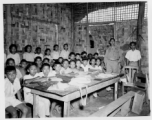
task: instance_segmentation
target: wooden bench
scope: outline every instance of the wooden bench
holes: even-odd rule
[[[120,110],[121,112],[121,116],[126,116],[131,109],[130,106],[132,98],[134,98],[135,94],[135,92],[131,91],[127,93],[116,100],[112,102],[103,108],[98,111],[94,113],[90,116],[88,117],[104,117],[115,116]]]

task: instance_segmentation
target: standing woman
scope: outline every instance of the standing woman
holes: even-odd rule
[[[115,43],[115,39],[113,38],[111,38],[109,42],[110,46],[106,51],[105,58],[104,56],[104,60],[106,67],[106,71],[110,73],[120,73],[120,69],[119,64],[121,60],[121,54],[119,49],[117,47],[116,49]]]
[[[53,51],[51,55],[52,57],[55,61],[58,60],[59,56],[60,57],[59,47],[56,43],[53,47]]]

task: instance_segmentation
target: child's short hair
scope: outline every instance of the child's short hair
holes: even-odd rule
[[[94,56],[97,55],[98,57],[98,53],[96,52],[95,51]]]
[[[42,63],[41,70],[42,72],[42,69],[46,66],[48,66],[50,69],[50,65],[48,63],[44,63],[43,65]]]
[[[53,65],[53,68],[54,70],[56,66],[59,65],[61,66],[61,63],[57,61],[55,61]]]
[[[41,47],[37,47],[35,50],[36,55],[37,54],[39,49],[41,50]]]
[[[82,53],[81,51],[81,56],[84,54],[88,54],[86,53],[88,52],[84,51]]]
[[[80,58],[79,60],[78,58],[76,61],[77,64],[78,61],[81,62]]]
[[[5,74],[6,74],[10,72],[15,71],[16,73],[16,68],[13,66],[6,66],[5,69]]]
[[[130,47],[133,43],[136,47],[136,42],[130,42]]]
[[[33,66],[37,67],[37,64],[33,62],[29,63],[26,69],[26,70],[30,69],[31,66]]]
[[[74,55],[76,54],[74,52],[70,52],[69,56]]]
[[[66,61],[69,63],[68,59],[64,59],[62,63],[62,64]]]
[[[13,61],[15,65],[15,60],[12,58],[8,58],[6,61],[5,65],[8,66],[9,62],[12,61]]]
[[[59,46],[56,44],[53,46],[53,50],[55,50],[55,47]]]
[[[69,64],[70,63],[71,65],[72,62],[76,63],[75,60],[70,60]]]
[[[26,62],[26,63],[28,62],[24,59],[22,59],[20,63],[20,64],[24,62]]]
[[[9,50],[11,54],[12,53],[12,49],[14,46],[17,51],[17,47],[16,44],[12,44],[9,46]]]
[[[34,60],[35,63],[37,60],[38,59],[42,60],[43,59],[39,56],[37,56]]]
[[[44,58],[42,62],[43,64],[46,59],[49,63],[50,61],[50,59],[48,58]]]
[[[82,60],[82,61],[86,61],[84,60],[88,61],[88,58],[87,57],[83,57]]]
[[[80,57],[80,53],[76,53],[75,55],[77,56],[78,54]]]
[[[68,44],[66,43],[62,46],[65,47],[67,45],[68,47]]]
[[[44,53],[44,55],[48,55],[47,54],[48,49],[51,53],[51,49],[47,48]]]
[[[32,46],[30,45],[26,45],[25,48],[25,52],[27,52],[27,48],[30,47],[32,51]]]

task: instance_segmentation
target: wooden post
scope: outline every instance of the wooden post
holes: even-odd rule
[[[36,98],[36,94],[33,94],[33,118],[36,118],[36,112],[37,114],[36,109],[36,101],[37,103]]]
[[[89,30],[88,17],[88,3],[85,5],[87,5],[86,9],[87,7],[87,20],[86,29],[87,27],[86,32],[86,51],[87,53],[90,47],[89,42]]]
[[[118,92],[117,94],[118,90],[118,83],[117,81],[114,85],[114,100],[118,99],[117,98],[117,96]]]
[[[145,2],[140,2],[139,5],[138,17],[137,24],[137,46],[140,50],[141,49],[141,45],[142,35],[142,28],[144,20],[145,6]]]
[[[74,31],[74,17],[73,13],[74,15],[73,10],[73,4],[71,4],[71,12],[72,10],[71,15],[71,29],[72,33],[71,40],[71,51],[75,52],[73,51],[75,51],[74,46],[75,48],[75,44]]]
[[[68,117],[69,116],[70,108],[70,102],[64,102],[64,107],[63,111],[64,109],[63,113],[63,117]]]

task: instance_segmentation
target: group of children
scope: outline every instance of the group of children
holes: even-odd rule
[[[33,104],[33,94],[31,94],[31,89],[21,86],[24,82],[26,84],[35,81],[47,81],[48,77],[52,77],[57,75],[58,74],[65,75],[71,73],[76,73],[80,71],[89,72],[93,72],[91,71],[98,70],[103,72],[105,71],[104,62],[98,57],[98,53],[92,54],[87,54],[85,51],[80,54],[78,53],[75,54],[74,52],[69,53],[68,48],[68,44],[64,44],[63,48],[65,49],[59,53],[58,50],[58,45],[54,45],[54,50],[51,55],[51,51],[50,49],[46,49],[44,55],[41,52],[41,48],[39,47],[36,48],[36,52],[35,54],[31,52],[32,50],[32,46],[28,44],[25,48],[25,53],[23,54],[23,58],[20,62],[20,57],[18,53],[17,54],[17,49],[16,45],[13,44],[9,46],[10,54],[6,56],[5,69],[5,108],[14,118],[17,117],[17,112],[15,112],[17,108],[23,111],[22,117],[28,117],[28,111],[29,109],[25,103],[28,103]],[[40,96],[36,98],[37,100],[36,107],[37,105],[37,112],[38,116],[42,118],[43,117],[53,116],[52,111],[57,108],[57,104],[56,101],[50,100],[46,98]],[[24,97],[24,101],[20,93],[22,87],[23,87]],[[18,99],[16,99],[16,93]]]
[[[23,112],[21,117],[26,117],[30,116],[28,106],[24,103],[28,103],[33,104],[33,96],[30,89],[25,87],[23,88],[24,96],[24,102],[23,100],[20,93],[21,92],[22,84],[25,83],[29,83],[35,81],[47,81],[49,77],[51,77],[55,76],[59,74],[62,75],[66,75],[72,73],[78,73],[79,71],[90,72],[98,70],[99,71],[103,72],[108,71],[108,68],[110,68],[109,72],[110,70],[115,71],[112,69],[116,69],[113,64],[109,67],[106,67],[111,63],[115,63],[114,62],[118,64],[118,58],[122,57],[119,55],[118,51],[115,47],[114,44],[115,40],[113,39],[112,38],[113,43],[110,48],[106,51],[106,54],[104,60],[101,60],[97,53],[93,54],[89,53],[88,55],[84,50],[81,54],[79,53],[69,52],[68,48],[68,44],[64,44],[63,47],[64,48],[60,53],[59,51],[59,47],[58,45],[54,45],[54,49],[51,53],[51,50],[47,48],[44,53],[44,56],[41,52],[41,48],[39,47],[36,48],[35,53],[32,53],[32,46],[28,44],[25,48],[25,53],[23,54],[23,58],[24,59],[20,60],[20,56],[17,52],[17,48],[16,45],[12,44],[9,48],[10,54],[4,56],[6,61],[5,62],[5,108],[14,118],[17,117],[17,110],[15,109],[19,109]],[[39,117],[43,117],[52,116],[54,115],[52,114],[53,110],[58,108],[57,106],[57,102],[43,97],[38,96],[40,97],[35,98],[37,99],[36,107],[37,105],[37,113]],[[127,65],[133,66],[140,67],[140,63],[141,55],[139,50],[136,50],[136,43],[131,41],[130,46],[131,49],[127,52],[125,57],[127,61],[126,64]],[[108,60],[110,61],[110,63],[103,61]],[[16,93],[18,99],[16,99]]]

